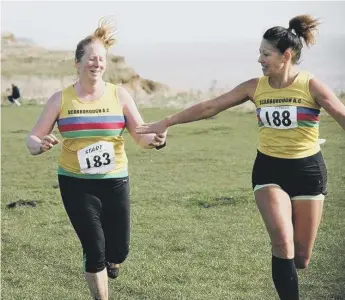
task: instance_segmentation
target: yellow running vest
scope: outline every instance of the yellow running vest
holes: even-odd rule
[[[74,87],[71,85],[62,91],[62,97],[61,110],[57,122],[60,133],[63,138],[61,154],[59,160],[58,174],[81,178],[99,179],[108,178],[120,178],[128,175],[127,162],[128,162],[124,147],[124,140],[122,135],[125,129],[125,119],[117,95],[117,86],[107,82],[104,94],[96,101],[88,102],[78,99]]]
[[[319,151],[320,147],[318,143],[320,106],[314,100],[309,91],[309,81],[312,76],[307,72],[304,71],[299,73],[292,84],[286,88],[276,89],[271,87],[269,83],[269,77],[265,76],[261,77],[254,95],[254,99],[258,121],[259,131],[259,141],[258,150],[267,155],[280,158],[301,158],[313,155]]]

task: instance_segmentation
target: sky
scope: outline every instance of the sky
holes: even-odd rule
[[[220,86],[231,86],[248,77],[260,74],[261,68],[257,62],[258,50],[262,35],[269,28],[277,25],[288,27],[289,20],[298,15],[307,13],[319,18],[321,22],[317,44],[307,51],[301,66],[310,69],[323,79],[333,88],[345,89],[345,60],[343,54],[345,50],[345,1],[326,2],[316,1],[237,1],[208,2],[204,1],[140,1],[132,2],[108,1],[104,2],[88,1],[47,1],[42,2],[26,1],[1,1],[1,32],[11,32],[17,37],[30,39],[38,45],[50,49],[74,50],[79,41],[96,30],[100,17],[112,15],[116,18],[118,43],[109,51],[113,54],[124,56],[126,61],[140,76],[161,82],[177,88],[196,88],[207,89],[215,79]]]
[[[281,1],[269,2],[251,1],[235,2],[229,1],[217,2],[195,1],[188,2],[182,1],[123,2],[113,1],[102,2],[82,1],[46,1],[42,2],[26,1],[1,1],[1,32],[11,32],[18,37],[30,38],[37,44],[49,48],[74,50],[77,43],[87,35],[93,32],[102,16],[114,15],[117,21],[119,50],[135,44],[166,43],[215,42],[226,42],[241,39],[251,39],[261,37],[263,32],[271,26],[280,25],[287,27],[289,19],[299,14],[308,13],[321,18],[323,23],[320,27],[320,36],[345,35],[345,1],[331,2],[307,1]]]

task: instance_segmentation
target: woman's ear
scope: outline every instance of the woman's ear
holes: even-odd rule
[[[293,49],[289,48],[284,52],[283,57],[284,55],[284,61],[285,63],[292,59],[293,55],[292,50]]]

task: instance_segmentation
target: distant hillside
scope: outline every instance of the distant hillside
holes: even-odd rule
[[[2,32],[1,35],[2,44],[10,45],[25,46],[29,45],[33,46],[35,44],[33,40],[28,38],[16,37],[15,37],[13,33],[7,32]]]
[[[140,53],[136,56],[132,54],[131,59],[137,66],[141,65],[141,69],[151,71],[147,77],[158,78],[166,82],[178,81],[185,84],[182,90],[177,90],[155,81],[141,77],[133,68],[126,63],[125,57],[121,56],[109,55],[108,67],[104,79],[114,83],[122,83],[133,96],[137,104],[148,107],[161,107],[182,108],[219,95],[228,91],[236,84],[247,78],[261,74],[252,66],[252,59],[240,60],[229,60],[229,53],[250,57],[256,60],[256,52],[250,51],[251,47],[243,47],[243,45],[223,44],[183,45],[169,45],[158,47],[140,47]],[[6,88],[15,83],[19,86],[22,92],[24,102],[44,103],[53,93],[73,83],[78,77],[74,65],[74,51],[54,51],[38,46],[32,40],[25,38],[17,38],[11,33],[2,34],[2,51],[1,55],[2,71],[2,99],[8,105],[8,101],[4,98]],[[330,55],[333,60],[327,60],[327,64],[323,62],[325,56],[316,51],[314,56],[307,56],[315,71],[318,65],[322,66],[321,74],[336,85],[338,79],[343,82],[344,59],[341,53],[343,42],[337,39]],[[247,102],[236,109],[248,111],[254,111],[254,104]],[[202,83],[205,87],[202,91],[196,84],[193,88],[193,82]],[[343,92],[341,98],[345,97]],[[215,79],[210,80],[214,75]],[[320,49],[322,54],[324,49]],[[209,87],[206,82],[210,82]]]
[[[21,88],[26,99],[33,99],[46,98],[57,90],[62,88],[72,83],[77,77],[76,70],[74,66],[74,51],[52,51],[36,45],[34,42],[26,38],[17,38],[11,33],[6,33],[1,35],[2,51],[1,55],[2,73],[2,93],[13,82],[17,83]],[[169,87],[161,83],[151,80],[143,78],[132,68],[126,64],[124,57],[109,54],[109,59],[104,79],[113,83],[122,83],[132,94],[143,96],[151,95],[158,92],[165,92],[169,91]]]

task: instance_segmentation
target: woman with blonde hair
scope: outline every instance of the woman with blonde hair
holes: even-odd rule
[[[259,143],[252,175],[252,187],[257,205],[267,229],[272,244],[272,279],[281,300],[299,300],[299,287],[296,269],[305,269],[309,263],[321,218],[327,183],[327,169],[321,152],[318,138],[320,109],[324,108],[338,123],[345,131],[345,106],[326,85],[306,71],[297,71],[295,65],[299,61],[304,42],[307,46],[314,44],[318,21],[309,15],[301,15],[290,20],[288,28],[277,26],[269,29],[264,33],[260,47],[259,62],[262,66],[263,76],[245,81],[230,91],[214,99],[204,101],[155,123],[140,125],[136,132],[143,134],[164,132],[171,126],[209,118],[227,109],[251,100],[256,106],[259,131]]]
[[[102,78],[106,68],[107,50],[115,43],[114,28],[111,18],[102,18],[96,31],[79,42],[75,52],[75,63],[79,77],[75,83],[52,95],[45,106],[41,115],[25,141],[32,156],[46,152],[60,142],[52,133],[55,122],[63,139],[58,166],[59,187],[64,206],[83,248],[85,278],[93,299],[108,300],[108,277],[114,278],[118,276],[119,266],[126,258],[129,252],[130,228],[130,212],[128,165],[124,145],[123,132],[127,129],[137,144],[146,149],[159,149],[165,146],[166,133],[138,135],[134,129],[144,122],[131,96],[123,87],[106,82]]]

